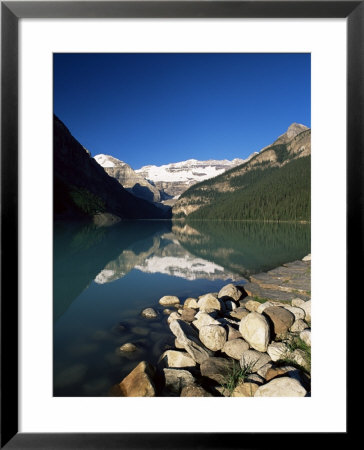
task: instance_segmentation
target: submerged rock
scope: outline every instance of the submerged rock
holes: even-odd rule
[[[134,344],[130,343],[125,343],[120,347],[120,351],[125,352],[133,352],[137,350],[137,348]]]
[[[145,308],[141,313],[142,316],[146,318],[156,318],[158,315],[156,311],[152,308]]]

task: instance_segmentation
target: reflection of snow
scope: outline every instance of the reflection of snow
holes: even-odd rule
[[[101,284],[108,283],[115,273],[115,271],[113,270],[104,269],[97,275],[94,281],[99,284]]]
[[[161,257],[157,256],[152,256],[146,260],[144,264],[135,266],[135,269],[148,273],[159,273],[166,274],[191,280],[202,278],[213,279],[230,279],[235,275],[226,273],[223,267],[212,262],[199,258],[192,258],[187,256],[182,258],[170,256]]]

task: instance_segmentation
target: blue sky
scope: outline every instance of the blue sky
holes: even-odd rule
[[[128,163],[135,169],[148,164],[159,165],[193,158],[202,160],[243,158],[269,144],[285,131],[292,122],[298,122],[310,127],[311,91],[310,54],[93,54],[54,54],[54,112],[65,124],[80,143],[90,150],[93,156],[99,153],[109,154]]]

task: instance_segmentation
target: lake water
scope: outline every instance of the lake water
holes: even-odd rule
[[[54,230],[54,303],[53,307],[54,323],[54,396],[106,396],[113,385],[119,382],[143,359],[155,364],[163,351],[173,346],[174,340],[158,301],[163,295],[177,295],[182,302],[188,297],[195,297],[208,292],[217,292],[223,286],[231,282],[243,284],[243,279],[251,274],[269,270],[283,263],[299,259],[310,252],[310,225],[300,224],[266,224],[239,222],[193,222],[189,225],[164,221],[129,221],[106,228],[98,228],[92,225],[56,224]],[[146,307],[152,307],[160,313],[157,319],[144,319],[139,313]],[[134,353],[121,353],[118,347],[127,342],[133,342],[138,348]]]

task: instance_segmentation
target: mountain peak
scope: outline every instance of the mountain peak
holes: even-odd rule
[[[292,123],[287,130],[287,132],[285,133],[289,139],[293,138],[294,137],[300,133],[308,129],[305,125],[297,123]]]

